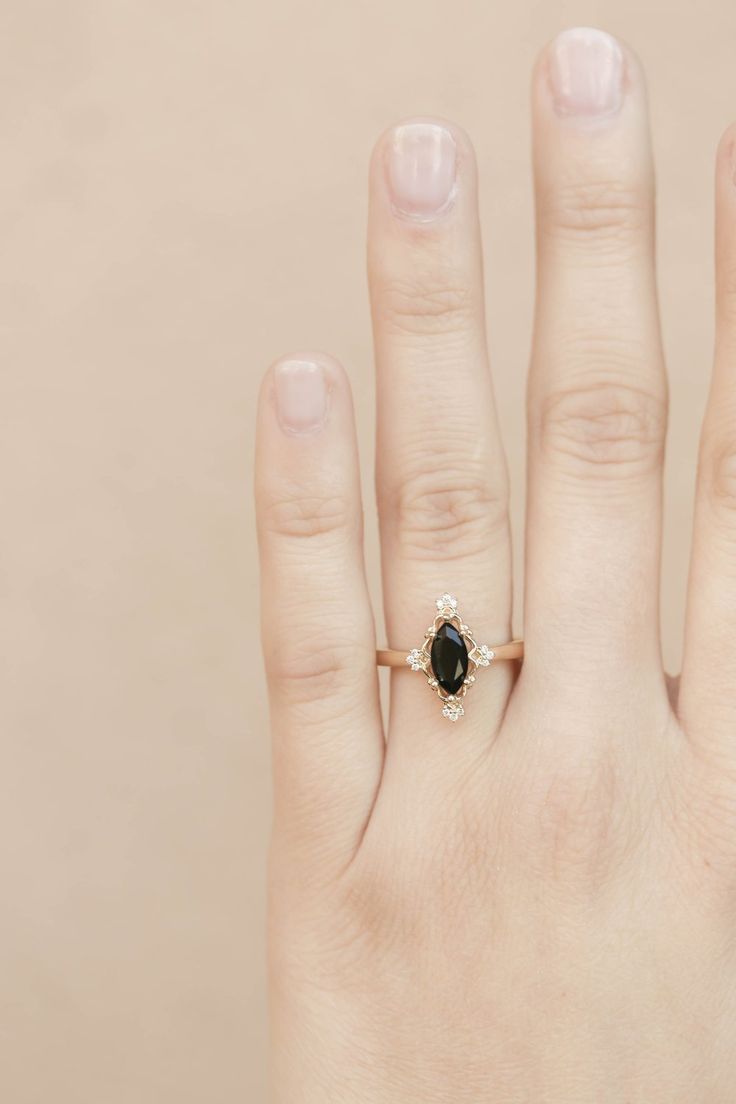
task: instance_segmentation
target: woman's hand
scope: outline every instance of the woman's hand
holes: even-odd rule
[[[275,781],[270,920],[272,1012],[276,1099],[285,1104],[459,1102],[730,1104],[736,1095],[736,181],[735,130],[722,141],[717,162],[718,329],[713,387],[703,434],[684,664],[678,702],[669,701],[658,636],[661,489],[667,398],[655,287],[653,177],[643,75],[633,54],[599,31],[577,30],[562,34],[541,56],[532,83],[539,287],[529,387],[529,473],[523,668],[496,662],[477,679],[460,722],[449,724],[422,676],[405,669],[393,675],[389,729],[384,742],[377,685],[373,620],[364,577],[358,463],[348,384],[342,369],[324,354],[301,353],[278,362],[267,375],[259,413],[257,494],[263,567],[264,642],[272,705]],[[378,383],[378,487],[388,645],[396,649],[420,644],[438,594],[453,592],[478,636],[489,643],[511,639],[511,589],[506,476],[487,363],[475,162],[469,139],[457,127],[429,119],[403,123],[382,137],[373,156],[370,187],[369,269]]]

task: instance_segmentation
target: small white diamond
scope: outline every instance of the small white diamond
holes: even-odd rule
[[[455,611],[457,608],[458,603],[456,598],[446,592],[441,597],[437,599],[436,603],[437,609],[441,612],[447,609]]]
[[[477,662],[479,666],[487,667],[495,657],[495,654],[487,645],[483,644],[478,647],[477,651],[478,655]]]
[[[417,649],[413,649],[406,657],[406,662],[412,667],[410,668],[414,671],[424,670],[424,663],[422,653]]]
[[[445,703],[442,712],[443,716],[454,722],[464,715],[464,709],[460,701],[451,697]]]

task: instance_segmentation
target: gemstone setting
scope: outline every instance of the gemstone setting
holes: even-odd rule
[[[432,642],[430,654],[432,670],[439,686],[450,696],[456,695],[464,683],[468,673],[469,663],[469,654],[467,646],[458,628],[450,621],[444,621],[438,629]]]
[[[457,598],[446,592],[435,601],[437,612],[433,624],[427,629],[422,647],[411,649],[405,660],[412,670],[423,672],[431,689],[436,692],[442,703],[442,715],[454,723],[465,714],[463,700],[468,690],[475,682],[477,669],[489,666],[496,656],[486,644],[478,644],[474,638],[471,630],[460,615]]]

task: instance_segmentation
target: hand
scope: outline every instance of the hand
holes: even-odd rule
[[[373,620],[364,578],[358,464],[348,384],[342,369],[326,355],[298,354],[275,364],[266,377],[259,413],[257,495],[263,571],[264,643],[272,707],[275,795],[270,904],[271,984],[275,1097],[282,1104],[488,1102],[727,1104],[736,1096],[736,130],[725,135],[717,157],[717,343],[712,392],[703,433],[684,663],[678,702],[671,703],[660,657],[658,614],[662,468],[667,399],[655,288],[653,178],[643,75],[635,56],[600,32],[573,30],[546,48],[536,67],[532,89],[539,285],[529,387],[529,472],[523,666],[493,663],[468,693],[465,717],[450,725],[421,674],[395,671],[386,741],[379,711]],[[475,161],[469,139],[457,126],[422,119],[404,123],[382,136],[373,155],[370,185],[369,270],[378,381],[377,477],[388,645],[396,649],[420,644],[438,595],[450,590],[482,640],[499,643],[511,637],[511,589],[506,477],[486,355]]]

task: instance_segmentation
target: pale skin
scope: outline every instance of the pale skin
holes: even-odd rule
[[[270,970],[274,1100],[281,1104],[419,1104],[485,1102],[496,1104],[733,1104],[736,1087],[736,126],[723,136],[716,158],[717,336],[711,394],[703,426],[683,666],[679,689],[669,687],[661,662],[658,617],[662,469],[667,399],[655,284],[653,175],[643,73],[630,49],[597,32],[576,30],[548,45],[535,66],[532,95],[538,282],[528,397],[528,482],[523,624],[525,662],[492,664],[468,693],[465,717],[451,725],[420,672],[394,671],[387,731],[379,707],[373,618],[364,575],[358,462],[349,387],[344,370],[326,354],[303,351],[283,358],[266,373],[259,410],[256,489],[262,562],[264,648],[271,699],[275,801],[270,883]],[[421,643],[438,595],[449,589],[478,637],[491,644],[512,639],[507,482],[486,351],[475,159],[468,135],[446,120],[407,120],[380,137],[371,162],[368,268],[376,355],[379,508],[388,645],[406,649]]]

